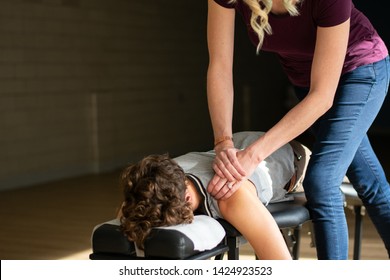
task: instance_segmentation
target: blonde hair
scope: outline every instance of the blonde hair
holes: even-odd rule
[[[252,12],[250,22],[252,28],[256,33],[258,37],[259,41],[256,50],[257,54],[259,52],[263,43],[265,32],[268,34],[272,34],[272,29],[268,21],[268,15],[272,8],[273,0],[241,0],[249,7]],[[284,6],[290,15],[293,16],[299,15],[299,12],[296,7],[296,4],[302,0],[282,0]],[[230,0],[230,3],[235,3],[239,0]]]

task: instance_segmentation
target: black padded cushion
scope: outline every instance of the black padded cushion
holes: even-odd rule
[[[173,259],[184,259],[198,252],[199,251],[194,250],[194,243],[185,235],[178,231],[169,231],[161,229],[152,229],[151,235],[145,242],[145,257],[148,258]],[[121,230],[119,225],[111,224],[103,224],[95,228],[92,237],[92,244],[93,256],[114,255],[122,255],[123,258],[137,258],[134,243],[128,240]]]
[[[304,223],[310,220],[310,216],[309,211],[305,206],[306,200],[304,193],[295,193],[290,195],[294,196],[293,200],[284,202],[274,203],[267,205],[267,209],[269,210],[276,222],[280,229],[286,228],[295,227]]]
[[[149,238],[145,242],[145,257],[148,258],[180,259],[184,259],[197,253],[198,251],[194,249],[194,243],[184,234],[178,231],[171,231],[160,229],[153,229]]]
[[[90,255],[90,259],[136,259],[140,258],[155,259],[186,259],[199,253],[211,250],[210,246],[208,250],[200,250],[196,249],[193,240],[189,238],[186,234],[179,230],[175,230],[171,227],[161,228],[153,228],[150,235],[145,242],[144,257],[137,255],[135,246],[133,242],[128,240],[120,229],[119,220],[115,219],[99,225],[94,228],[92,235],[92,249],[93,253]],[[211,244],[206,245],[217,247],[225,235],[224,229],[210,217],[204,217],[196,216],[204,220],[194,219],[193,223],[187,225],[183,225],[198,237],[194,239],[199,241],[199,235],[197,235],[197,230],[203,233],[205,237],[210,236],[209,240]]]
[[[180,232],[176,231],[169,231],[157,229],[153,229],[150,237],[145,242],[145,257],[149,259],[184,259],[197,253],[198,251],[194,250],[194,244],[187,236]],[[123,234],[118,225],[107,224],[103,224],[94,231],[92,239],[92,244],[93,254],[90,258],[102,258],[109,256],[116,258],[120,255],[123,258],[137,258],[134,243],[128,240]]]
[[[94,254],[118,254],[126,256],[135,256],[135,247],[133,242],[130,242],[122,232],[119,225],[107,223],[96,226],[92,235],[92,250]]]

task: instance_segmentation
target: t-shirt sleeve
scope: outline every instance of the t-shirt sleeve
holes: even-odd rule
[[[229,0],[214,0],[214,2],[215,2],[221,6],[227,8],[235,8],[236,4],[237,3],[231,3],[231,1]]]
[[[351,12],[353,4],[352,5],[352,0],[316,0],[318,1],[313,1],[313,3],[317,2],[317,6],[314,9],[314,17],[316,21],[318,26],[325,27],[335,26],[344,22],[351,16]]]

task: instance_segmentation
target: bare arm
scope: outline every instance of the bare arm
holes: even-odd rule
[[[234,93],[233,88],[233,78],[232,74],[233,62],[234,38],[235,12],[233,9],[227,9],[220,6],[212,0],[208,0],[208,12],[207,35],[209,58],[209,64],[207,74],[207,94],[209,110],[215,139],[220,139],[224,136],[232,136],[233,97]],[[215,148],[217,153],[216,161],[221,151],[225,151],[224,158],[224,164],[214,165],[214,169],[217,174],[209,185],[208,191],[213,195],[217,193],[227,181],[233,181],[240,180],[245,176],[245,171],[241,168],[236,156],[236,150],[233,145],[232,141],[228,140],[218,144]],[[225,164],[230,170],[225,172]],[[235,167],[231,166],[231,163],[235,163]]]
[[[212,0],[209,0],[208,11],[207,36],[209,56],[209,63],[207,75],[207,93],[209,110],[215,139],[219,139],[224,136],[232,136],[233,99],[234,94],[233,85],[233,76],[232,72],[233,64],[234,36],[235,14],[234,9],[227,9],[220,6]],[[235,169],[233,168],[230,173],[218,173],[221,175],[226,175],[228,180],[242,179],[243,171],[239,168]],[[216,147],[217,153],[226,148],[232,148],[234,144],[230,141],[225,141]],[[230,161],[226,161],[227,165],[231,161],[236,161],[235,155],[230,157]],[[239,165],[237,160],[235,164]]]
[[[237,153],[238,160],[240,164],[239,168],[244,168],[246,174],[250,175],[258,164],[277,149],[302,133],[307,129],[332,106],[334,97],[339,80],[346,52],[349,33],[349,19],[347,21],[336,26],[324,28],[318,27],[317,34],[317,39],[312,66],[310,91],[307,96],[284,116],[279,122],[260,138],[247,148]],[[239,186],[241,182],[237,182],[232,189],[222,188],[226,190],[220,190],[216,197],[217,199],[230,197]],[[228,168],[218,167],[222,170],[229,170]],[[223,165],[224,161],[219,161],[218,164]],[[235,162],[231,162],[231,166],[235,166]]]
[[[345,57],[349,33],[349,20],[337,26],[324,28],[318,27],[316,46],[312,65],[310,90],[307,96],[289,112],[254,145],[257,156],[257,160],[261,161],[277,149],[302,133],[310,127],[315,121],[329,110],[332,106],[336,90],[340,77],[343,64]]]
[[[247,179],[238,190],[227,200],[222,200],[218,201],[220,210],[224,218],[236,228],[245,238],[249,242],[259,258],[263,260],[292,259],[282,235],[275,221],[272,216],[266,208],[260,201],[256,195],[256,191],[253,185]]]
[[[212,124],[215,138],[217,139],[224,135],[232,136],[233,93],[233,79],[232,74],[233,60],[235,11],[232,9],[227,9],[220,6],[212,0],[208,0],[208,7],[207,37],[209,56],[209,63],[207,75],[207,93],[209,109]]]

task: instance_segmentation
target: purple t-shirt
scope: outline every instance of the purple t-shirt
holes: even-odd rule
[[[375,62],[384,58],[388,55],[388,51],[384,43],[366,16],[356,9],[351,0],[303,0],[298,6],[300,16],[280,15],[269,14],[269,20],[272,30],[272,35],[265,34],[262,50],[277,53],[284,69],[292,84],[303,87],[309,87],[310,83],[310,73],[315,44],[317,26],[324,27],[328,27],[340,24],[350,18],[350,33],[347,51],[342,73],[348,72],[362,65]],[[228,0],[213,0],[217,3],[226,8],[233,8],[241,14],[248,29],[248,33],[252,42],[256,47],[259,41],[257,35],[253,30],[250,25],[251,10],[242,0],[238,0],[234,5]]]

